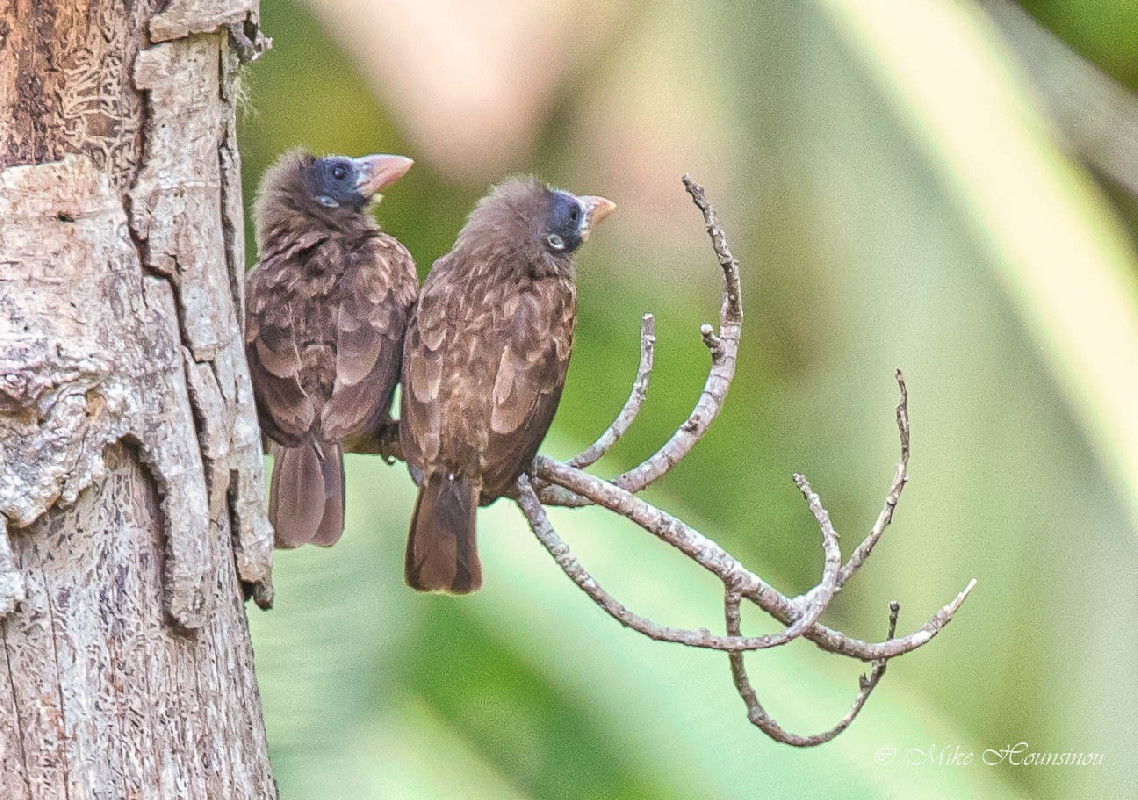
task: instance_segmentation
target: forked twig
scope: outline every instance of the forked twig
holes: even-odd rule
[[[807,736],[792,733],[781,727],[765,710],[759,700],[746,672],[742,653],[730,653],[729,657],[734,685],[747,707],[748,720],[772,739],[796,747],[812,747],[828,742],[846,730],[860,712],[885,672],[888,659],[874,661],[869,676],[862,675],[859,680],[859,690],[850,708],[840,721],[830,729],[818,734]],[[740,594],[728,591],[726,595],[725,604],[726,627],[729,634],[738,634],[741,621]],[[890,605],[890,615],[887,639],[892,639],[895,633],[900,607],[899,602],[893,601]]]
[[[707,200],[704,189],[686,174],[682,179],[686,190],[702,214],[723,274],[723,285],[718,334],[714,333],[708,324],[701,325],[701,336],[711,355],[711,366],[702,393],[688,418],[658,451],[635,468],[613,479],[614,484],[630,492],[638,492],[665,474],[684,458],[705,433],[719,413],[734,375],[743,319],[738,262],[731,253],[713,207]]]
[[[641,349],[640,362],[630,395],[615,420],[590,447],[568,461],[568,465],[575,468],[584,468],[595,464],[621,438],[635,420],[645,399],[649,381],[654,362],[655,334],[655,320],[653,314],[646,314],[642,317],[641,332]]]
[[[535,459],[536,474],[551,483],[628,519],[682,553],[785,625],[793,625],[804,616],[818,587],[795,599],[786,597],[745,567],[713,540],[681,520],[613,484],[544,456]],[[911,651],[927,643],[948,623],[974,586],[974,580],[952,601],[937,612],[920,628],[907,636],[874,643],[858,640],[816,623],[805,629],[802,635],[826,651],[867,661],[894,657]]]
[[[785,644],[799,636],[817,620],[837,590],[837,576],[842,560],[836,532],[829,524],[822,529],[824,550],[826,555],[820,595],[814,598],[810,607],[796,622],[777,634],[747,637],[735,633],[725,637],[716,635],[705,629],[676,629],[659,625],[630,611],[597,583],[555,531],[527,477],[523,475],[519,480],[519,496],[517,501],[535,535],[566,574],[603,610],[620,623],[654,640],[677,643],[692,647],[734,652],[767,649]]]
[[[799,597],[789,598],[770,586],[712,540],[679,519],[637,497],[637,493],[664,475],[690,452],[719,413],[734,374],[742,325],[739,267],[731,253],[714,210],[701,187],[685,175],[684,186],[701,212],[724,278],[718,332],[705,323],[700,333],[712,359],[704,389],[689,417],[657,452],[634,469],[606,481],[582,471],[603,456],[631,426],[644,401],[654,354],[654,325],[650,314],[642,321],[640,366],[629,398],[617,417],[592,446],[566,464],[541,455],[534,460],[533,478],[523,475],[518,482],[516,500],[536,536],[566,574],[604,611],[623,625],[651,639],[728,652],[735,687],[746,704],[750,721],[775,740],[803,748],[832,740],[851,724],[884,674],[887,661],[924,645],[949,623],[975,585],[975,579],[917,630],[899,638],[895,634],[900,605],[892,603],[888,637],[882,642],[862,642],[817,622],[835,595],[864,564],[890,524],[907,478],[910,443],[907,388],[900,370],[895,373],[901,395],[896,414],[901,446],[900,458],[883,507],[870,531],[843,565],[838,534],[820,498],[800,474],[793,477],[821,531],[825,561],[819,584]],[[576,507],[595,504],[624,517],[677,550],[722,581],[725,594],[726,635],[721,636],[704,629],[678,629],[660,625],[633,612],[599,585],[555,531],[541,504]],[[743,662],[743,653],[782,645],[801,637],[830,652],[872,663],[869,675],[863,675],[853,705],[837,725],[819,735],[803,736],[786,731],[766,713],[748,679]],[[741,634],[741,604],[745,599],[787,627],[779,633],[750,637]]]
[[[883,507],[869,534],[855,550],[841,570],[839,577],[839,589],[858,570],[869,556],[891,521],[902,491],[907,483],[908,479],[907,471],[910,452],[910,435],[908,411],[908,396],[907,387],[901,370],[897,369],[894,374],[900,390],[900,401],[896,410],[897,425],[900,433],[901,453],[897,468]]]

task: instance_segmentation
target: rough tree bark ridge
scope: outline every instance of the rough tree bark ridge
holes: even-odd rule
[[[239,335],[244,267],[243,212],[232,86],[240,57],[258,48],[256,0],[142,0],[0,0],[0,612],[3,657],[0,661],[0,797],[275,797],[242,599],[245,591],[265,606],[271,602],[271,531],[265,518],[260,442]]]

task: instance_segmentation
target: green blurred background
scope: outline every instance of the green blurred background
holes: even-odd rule
[[[707,187],[742,266],[747,318],[737,376],[722,415],[692,455],[646,495],[693,524],[787,594],[815,583],[822,564],[817,529],[789,477],[800,470],[823,496],[849,553],[876,517],[897,458],[895,366],[906,371],[914,437],[910,482],[887,538],[823,618],[827,624],[868,640],[884,636],[889,599],[902,601],[901,631],[912,631],[975,576],[980,584],[953,623],[928,647],[895,661],[859,720],[833,743],[804,752],[771,742],[748,723],[722,655],[645,641],[605,617],[555,568],[507,500],[480,514],[485,590],[463,599],[416,595],[402,585],[402,548],[414,490],[403,466],[348,457],[348,530],[337,548],[278,553],[276,609],[250,615],[274,769],[284,798],[1088,797],[1131,797],[1138,780],[1138,432],[1138,309],[1135,202],[1060,129],[1052,99],[1031,80],[1035,68],[977,6],[951,0],[766,2],[376,2],[263,0],[262,24],[276,46],[245,73],[250,102],[240,130],[247,200],[273,157],[298,143],[322,153],[398,152],[417,164],[385,197],[377,216],[415,254],[422,275],[450,246],[469,208],[494,180],[516,171],[615,200],[620,208],[578,257],[581,313],[573,368],[545,452],[564,458],[591,442],[621,407],[636,369],[640,314],[657,314],[657,366],[641,420],[596,472],[608,476],[650,455],[692,408],[708,366],[697,328],[718,313],[718,272],[701,224],[678,179],[688,171]],[[603,584],[635,609],[671,626],[721,626],[717,583],[635,527],[596,510],[553,512],[554,524]],[[782,725],[804,734],[823,730],[844,714],[864,667],[800,643],[747,658],[760,697]],[[1138,88],[1138,7],[1130,0],[1032,0],[1035,16],[1124,87]],[[1022,743],[1034,751],[1102,752],[1100,767],[985,766],[982,752]],[[976,754],[968,766],[923,763],[942,752]],[[748,633],[776,629],[756,613],[745,620]]]

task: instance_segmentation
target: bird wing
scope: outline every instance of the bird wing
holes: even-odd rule
[[[402,408],[400,429],[403,454],[412,470],[422,472],[441,467],[480,479],[482,498],[495,497],[509,491],[518,475],[528,468],[549,427],[558,406],[572,348],[576,308],[572,284],[549,281],[532,284],[519,291],[515,285],[502,286],[504,297],[489,299],[487,287],[458,285],[445,258],[436,264],[420,298],[407,334],[404,351]]]
[[[388,414],[394,389],[399,377],[405,329],[418,292],[418,280],[413,259],[408,251],[392,237],[380,235],[369,239],[368,247],[352,254],[342,273],[337,318],[335,380],[331,397],[321,410],[321,423],[325,439],[334,441],[373,432]]]
[[[437,277],[443,272],[439,260],[432,269],[432,276],[424,286],[408,327],[404,346],[402,374],[403,385],[400,415],[400,435],[404,458],[413,470],[422,471],[439,458],[442,439],[442,377],[448,342],[453,338],[454,322],[448,311],[448,286]]]
[[[249,273],[246,284],[245,346],[260,424],[264,433],[284,446],[295,447],[303,440],[315,418],[316,408],[299,381],[302,364],[295,336],[289,288],[300,279],[302,268],[297,262],[312,248],[320,244],[324,238],[308,235],[301,237],[288,247],[267,254]]]
[[[482,455],[483,497],[493,497],[509,491],[518,475],[528,469],[551,424],[559,403],[572,350],[576,308],[572,286],[558,280],[535,283],[532,289],[509,298],[504,305],[505,346],[501,349],[493,385],[488,444]]]

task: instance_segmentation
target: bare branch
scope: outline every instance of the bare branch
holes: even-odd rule
[[[783,645],[799,636],[815,622],[827,606],[837,589],[836,581],[841,561],[841,554],[837,536],[824,510],[820,512],[827,522],[822,527],[823,543],[826,555],[823,577],[818,587],[819,592],[804,615],[779,634],[745,637],[735,634],[725,637],[715,635],[706,629],[675,629],[659,625],[632,612],[603,589],[571,552],[552,526],[527,476],[518,479],[518,504],[536,536],[566,574],[603,610],[620,623],[654,640],[678,643],[693,647],[735,652],[764,649]],[[807,485],[803,494],[811,495]]]
[[[642,500],[631,492],[550,458],[539,455],[535,461],[538,476],[549,482],[562,487],[628,519],[683,553],[702,567],[716,576],[726,585],[735,587],[745,595],[759,599],[759,606],[781,608],[789,618],[796,610],[793,603],[752,573],[716,543],[682,521]]]
[[[540,477],[611,511],[625,517],[680,551],[785,625],[794,625],[811,605],[809,595],[798,601],[787,598],[746,568],[719,545],[682,521],[642,500],[628,491],[550,458],[539,455],[535,462]],[[974,580],[955,600],[944,607],[921,628],[907,636],[878,643],[870,643],[849,637],[819,624],[812,625],[802,635],[824,650],[869,661],[901,655],[924,645],[945,626],[975,584]]]
[[[739,264],[728,248],[725,235],[718,222],[717,213],[707,199],[703,187],[697,184],[689,175],[685,175],[682,180],[686,190],[703,215],[707,231],[712,241],[712,245],[725,279],[721,312],[721,326],[727,323],[742,324],[742,314]]]
[[[713,326],[708,323],[705,323],[700,326],[700,333],[704,343],[712,355],[713,359],[720,355],[721,349],[721,342],[718,336],[714,332]]]
[[[703,188],[686,175],[683,179],[685,188],[702,214],[723,274],[723,287],[718,336],[707,326],[701,328],[701,335],[711,355],[711,367],[699,400],[688,418],[659,450],[637,467],[613,479],[612,483],[630,492],[638,492],[665,474],[688,454],[718,415],[734,375],[743,318],[742,314],[739,264],[727,247],[726,237],[719,224],[715,210],[708,202]]]
[[[921,627],[909,635],[874,643],[858,640],[819,624],[806,631],[802,636],[828,652],[851,657],[864,661],[873,661],[892,658],[912,651],[928,643],[950,622],[978,582],[973,578],[955,598],[940,609]],[[776,618],[782,619],[779,614],[775,614]]]
[[[842,556],[839,543],[839,536],[832,524],[827,510],[823,507],[820,499],[803,476],[795,473],[793,479],[806,500],[809,509],[814,516],[822,533],[825,550],[826,565],[822,581],[808,594],[811,604],[821,603],[826,606],[840,587],[837,581]],[[831,561],[834,561],[833,582],[829,582]],[[805,615],[794,622],[795,626],[801,623]]]
[[[519,477],[513,496],[535,535],[562,570],[599,608],[621,624],[653,640],[728,652],[735,687],[747,706],[749,720],[774,740],[803,748],[831,741],[851,724],[884,674],[887,661],[925,645],[949,623],[977,583],[973,581],[915,632],[896,638],[899,605],[892,603],[888,637],[882,642],[864,642],[820,624],[819,619],[846,581],[864,564],[890,524],[906,480],[910,446],[907,387],[899,369],[896,374],[901,397],[896,413],[902,452],[883,507],[871,530],[843,565],[838,533],[819,497],[800,474],[793,477],[820,529],[825,557],[820,583],[794,599],[775,590],[716,543],[683,521],[637,497],[636,493],[664,475],[690,451],[718,414],[734,374],[742,323],[739,269],[703,189],[685,175],[684,185],[702,214],[724,278],[718,333],[707,323],[699,329],[712,361],[703,391],[690,416],[657,453],[633,469],[607,482],[582,470],[600,460],[631,427],[645,399],[654,358],[655,330],[652,314],[642,319],[640,364],[630,395],[615,420],[590,447],[566,463],[539,455],[534,459],[532,474]],[[542,504],[576,507],[595,504],[625,518],[677,550],[721,581],[725,594],[726,636],[704,629],[668,628],[635,613],[599,585],[556,532]],[[830,730],[811,736],[793,734],[780,727],[762,707],[745,671],[743,653],[783,645],[801,636],[825,651],[872,663],[870,674],[861,677],[858,694],[846,715]],[[378,453],[389,459],[402,457],[397,423],[390,422],[371,435],[349,443],[348,452]],[[785,626],[781,632],[759,636],[741,635],[741,604],[745,598]]]
[[[875,643],[863,642],[819,624],[818,619],[845,582],[863,565],[889,525],[906,482],[910,445],[907,387],[900,369],[895,373],[901,395],[896,414],[901,446],[901,457],[883,507],[868,535],[843,566],[839,537],[819,496],[800,474],[793,477],[821,531],[826,561],[819,584],[793,600],[772,588],[712,540],[679,519],[636,497],[636,493],[663,475],[692,449],[718,414],[734,374],[742,321],[739,269],[702,188],[685,175],[684,185],[702,214],[724,277],[719,334],[708,324],[701,326],[700,333],[712,359],[704,390],[690,417],[657,453],[632,470],[608,482],[585,473],[580,467],[591,465],[623,435],[639,410],[651,365],[650,317],[644,318],[641,367],[631,394],[620,415],[591,448],[567,464],[539,455],[532,466],[538,492],[527,475],[518,479],[516,499],[532,530],[564,572],[604,611],[622,624],[654,640],[727,651],[735,687],[747,706],[749,721],[773,739],[796,747],[810,747],[832,740],[853,722],[884,674],[888,660],[927,644],[952,618],[976,584],[975,579],[917,631],[896,639],[899,604],[892,602],[887,640]],[[707,630],[671,629],[637,615],[603,589],[558,536],[543,509],[542,502],[567,506],[598,505],[629,520],[687,556],[724,583],[726,636],[717,636]],[[763,708],[746,673],[743,652],[782,645],[802,635],[824,650],[873,663],[869,674],[861,677],[858,692],[848,712],[834,727],[817,735],[804,736],[786,731]],[[786,626],[782,633],[746,638],[741,634],[741,603],[745,598]]]
[[[907,470],[910,451],[910,436],[908,410],[907,406],[908,398],[907,388],[901,370],[897,368],[895,375],[900,391],[900,401],[897,407],[896,413],[901,445],[901,453],[893,481],[887,494],[884,506],[869,534],[857,548],[841,571],[838,581],[839,589],[859,569],[868,557],[890,523],[901,494],[908,480]]]
[[[630,395],[615,420],[590,447],[567,462],[571,466],[577,468],[585,468],[597,462],[624,434],[635,420],[645,399],[654,360],[655,334],[655,319],[651,313],[642,316],[641,333],[641,351],[639,367]]]
[[[796,747],[812,747],[830,741],[843,732],[850,725],[860,712],[885,672],[889,660],[883,659],[874,662],[870,674],[861,676],[858,693],[852,705],[845,715],[835,726],[824,732],[810,736],[795,735],[781,727],[765,710],[759,701],[746,673],[743,653],[729,653],[733,681],[737,690],[747,707],[749,721],[774,740]],[[737,635],[740,629],[741,617],[740,607],[741,597],[737,592],[728,591],[725,600],[726,629],[729,635]],[[894,638],[900,608],[900,604],[895,601],[890,604],[888,639]]]

